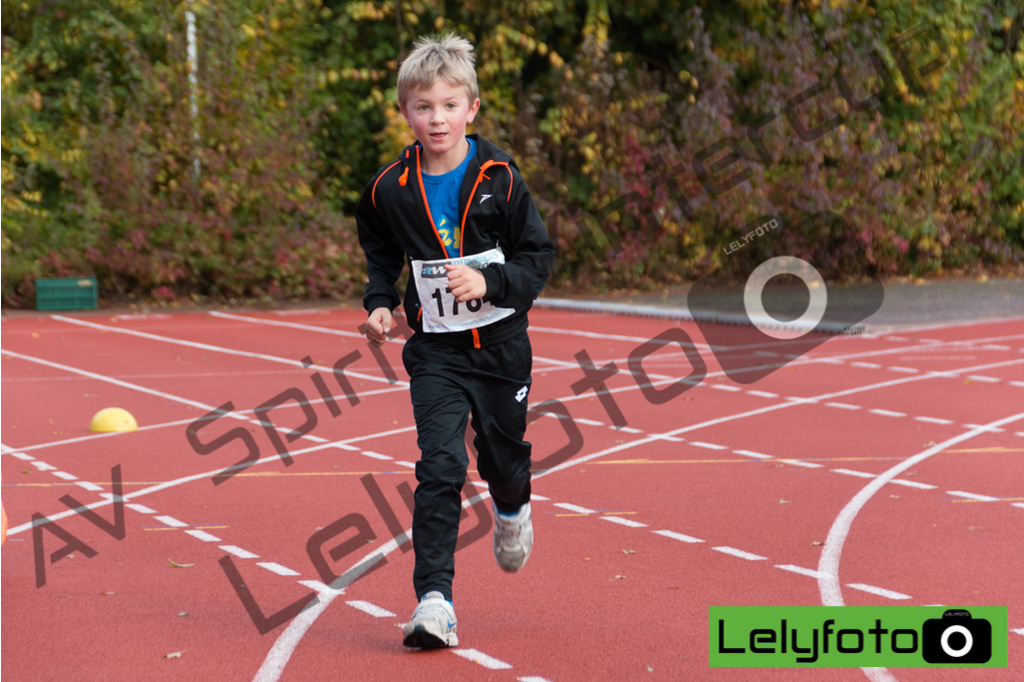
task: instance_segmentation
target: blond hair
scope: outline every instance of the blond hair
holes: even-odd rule
[[[453,33],[438,37],[424,36],[414,42],[414,48],[403,62],[398,73],[397,92],[399,104],[404,107],[409,92],[414,89],[430,90],[439,78],[454,86],[464,86],[468,92],[470,105],[480,96],[474,64],[475,57],[473,47],[469,41]]]

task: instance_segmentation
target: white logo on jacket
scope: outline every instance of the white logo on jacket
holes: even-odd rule
[[[492,196],[491,194],[483,194],[482,196],[481,194],[480,202],[478,203],[482,204],[483,202],[484,201]]]
[[[516,402],[521,402],[526,396],[528,392],[528,386],[523,386],[517,393],[515,396]]]

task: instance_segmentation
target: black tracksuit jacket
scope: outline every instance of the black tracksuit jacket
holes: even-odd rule
[[[527,312],[541,291],[553,265],[554,247],[514,160],[498,147],[476,134],[466,136],[477,141],[477,155],[470,159],[459,193],[459,210],[463,256],[481,253],[500,246],[505,255],[505,264],[491,264],[482,270],[487,287],[484,299],[499,307],[514,308],[515,314],[484,327],[463,332],[429,334],[457,346],[472,347],[498,344],[523,332],[527,326]],[[396,161],[380,169],[367,186],[355,211],[359,240],[367,258],[368,282],[365,289],[364,306],[369,313],[382,306],[394,311],[400,300],[395,284],[407,260],[437,260],[449,258],[429,213],[422,182],[419,142],[405,148]],[[404,305],[410,328],[422,334],[418,296],[414,282],[410,281],[406,291]]]

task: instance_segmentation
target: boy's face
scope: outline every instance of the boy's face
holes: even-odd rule
[[[428,154],[442,157],[452,150],[461,150],[460,144],[464,138],[467,124],[473,121],[480,105],[480,100],[476,99],[470,104],[466,87],[454,86],[439,78],[429,90],[414,89],[409,92],[405,104],[401,109],[408,124]]]

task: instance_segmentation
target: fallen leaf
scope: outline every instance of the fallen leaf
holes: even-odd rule
[[[22,470],[22,472],[23,474],[27,474],[31,472],[31,469],[25,469],[27,470]]]
[[[647,671],[649,672],[653,672],[654,671],[652,667],[649,664],[647,667]]]
[[[622,575],[617,575],[613,578],[609,580],[615,580],[626,579],[626,576]]]
[[[40,338],[40,336],[38,333],[34,332],[32,332],[31,335],[34,338]]]
[[[179,564],[170,559],[168,559],[169,562],[171,566],[176,568],[191,567],[195,565],[193,564]]]
[[[179,652],[174,652],[166,654],[163,658],[180,658],[182,652],[178,651]]]
[[[623,550],[622,550],[624,554],[633,554],[638,553],[634,550],[630,549],[625,549]]]
[[[791,502],[791,501],[780,499],[779,502],[779,504],[790,504]]]
[[[897,499],[901,496],[894,494],[892,494],[888,497]]]
[[[104,596],[115,595],[118,593],[115,591],[105,591],[101,590],[100,594]]]
[[[190,615],[186,612],[182,612],[178,614],[176,614],[180,617],[187,617]]]
[[[819,541],[812,541],[810,544],[813,546],[819,546],[823,545],[823,542]]]

